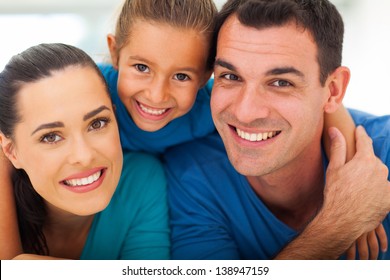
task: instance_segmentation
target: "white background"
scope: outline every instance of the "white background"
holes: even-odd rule
[[[106,34],[113,31],[116,13],[123,0],[68,0],[64,1],[52,0],[0,0],[0,30],[1,34],[0,55],[0,71],[11,56],[33,45],[43,42],[62,42],[78,46],[85,50],[98,62],[107,59],[107,51],[105,39]],[[389,103],[390,90],[386,82],[390,75],[390,0],[333,0],[332,2],[338,7],[345,21],[345,35],[343,64],[351,69],[352,77],[344,103],[347,107],[351,107],[379,115],[390,114]],[[220,7],[226,0],[216,0],[216,4]]]

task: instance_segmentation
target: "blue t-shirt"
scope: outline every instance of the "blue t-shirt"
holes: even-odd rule
[[[94,260],[141,259],[170,259],[170,236],[166,190],[166,178],[160,161],[151,155],[136,153],[126,153],[124,157],[123,168],[119,184],[108,206],[102,211],[95,215],[87,240],[80,259]]]
[[[210,109],[210,98],[213,82],[212,78],[203,88],[199,90],[194,104],[191,110],[183,116],[175,119],[158,131],[150,132],[141,130],[134,122],[118,95],[117,87],[118,73],[111,65],[104,64],[99,66],[100,69],[108,84],[110,93],[113,101],[116,107],[116,113],[119,127],[121,142],[123,150],[142,151],[159,154],[164,152],[166,148],[189,141],[206,136],[215,130],[214,124],[212,120]]]
[[[278,219],[259,198],[249,184],[245,177],[237,173],[227,157],[223,143],[218,134],[214,134],[203,139],[189,143],[170,149],[165,155],[168,184],[168,194],[170,209],[172,240],[172,259],[271,259],[295,237],[298,233]],[[352,115],[356,123],[364,126],[372,139],[376,155],[390,168],[390,116],[376,117],[357,111],[351,110]],[[390,219],[389,214],[382,223],[390,237]],[[390,259],[390,250],[386,253],[380,253],[379,259]]]

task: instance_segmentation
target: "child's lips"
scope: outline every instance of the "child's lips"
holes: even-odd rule
[[[167,110],[168,112],[169,108],[164,109],[160,109],[154,108],[147,106],[144,104],[138,102],[139,108],[144,112],[151,115],[158,116],[163,115]]]
[[[136,101],[136,106],[139,113],[142,117],[148,120],[155,121],[159,121],[165,118],[172,110],[172,108],[158,108],[149,106],[139,102],[140,101]]]

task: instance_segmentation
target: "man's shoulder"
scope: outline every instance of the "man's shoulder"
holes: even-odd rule
[[[354,109],[348,109],[356,125],[362,125],[370,136],[374,139],[380,137],[390,137],[390,115],[385,115],[379,116],[358,110]]]
[[[372,114],[352,109],[348,109],[356,125],[361,125],[366,129],[367,133],[371,138],[373,142],[373,147],[376,155],[388,166],[390,166],[390,115],[377,116]]]

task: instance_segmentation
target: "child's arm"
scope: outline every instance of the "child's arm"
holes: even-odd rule
[[[4,154],[0,147],[0,249],[0,259],[11,259],[22,252],[22,248],[20,238],[18,227],[16,209],[10,175],[11,171],[11,164]]]
[[[355,140],[355,125],[351,116],[344,106],[341,106],[334,114],[325,114],[323,140],[326,152],[329,158],[330,150],[330,144],[327,132],[329,128],[333,126],[338,128],[345,137],[347,145],[347,156],[346,160],[349,161],[354,155],[356,151]],[[355,259],[356,251],[356,244],[358,249],[360,259],[377,259],[379,252],[379,243],[382,251],[387,251],[387,236],[381,223],[374,231],[364,234],[355,241],[346,253],[347,259]]]
[[[338,110],[334,113],[330,114],[325,113],[324,117],[325,119],[324,123],[323,136],[323,140],[326,153],[329,159],[330,151],[329,152],[330,147],[330,142],[329,137],[327,132],[331,126],[337,127],[344,136],[346,140],[347,148],[347,156],[346,160],[349,161],[354,155],[356,151],[355,140],[355,129],[356,127],[353,120],[351,116],[347,110],[344,106],[340,106]]]

